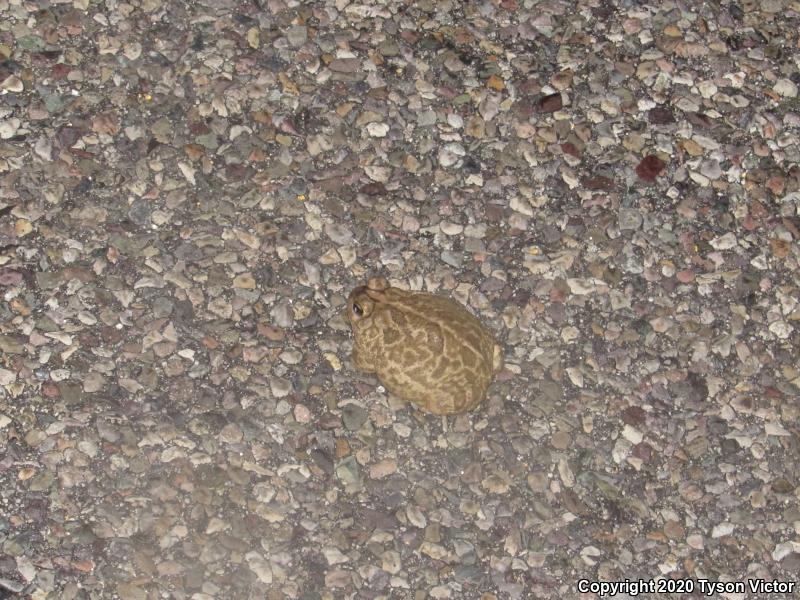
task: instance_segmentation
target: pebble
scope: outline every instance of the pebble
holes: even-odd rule
[[[347,404],[342,409],[342,420],[345,427],[352,431],[357,431],[368,420],[368,413],[364,408],[355,404]]]
[[[20,78],[12,74],[5,78],[0,84],[0,90],[3,90],[7,92],[19,93],[24,91],[24,84]]]
[[[722,523],[713,527],[711,534],[711,538],[718,538],[729,535],[733,533],[735,529],[734,525],[730,523]]]
[[[389,125],[385,123],[369,123],[366,127],[367,131],[371,137],[382,138],[386,136],[390,129]]]
[[[798,85],[790,79],[782,78],[777,80],[773,88],[773,91],[780,96],[791,98],[796,98],[798,94]]]
[[[619,209],[618,226],[620,230],[635,230],[642,226],[642,215],[637,209]]]
[[[329,63],[328,68],[332,71],[343,73],[353,73],[361,68],[361,60],[356,58],[336,58]]]
[[[397,462],[393,459],[384,459],[370,466],[369,475],[371,479],[382,479],[396,472],[397,468]]]
[[[15,136],[21,127],[22,121],[16,117],[0,121],[0,139],[10,139]]]
[[[401,557],[399,553],[395,551],[384,551],[381,556],[381,568],[385,571],[393,575],[399,573],[402,567]]]
[[[736,236],[733,232],[729,232],[725,234],[717,237],[713,239],[709,242],[712,247],[717,250],[728,250],[734,248],[737,244],[737,240]]]
[[[346,488],[354,489],[361,486],[361,473],[355,458],[356,457],[350,456],[338,462],[336,466],[336,474],[338,478]]]
[[[307,26],[297,25],[288,28],[286,35],[290,45],[296,48],[306,44],[308,37],[308,30]]]

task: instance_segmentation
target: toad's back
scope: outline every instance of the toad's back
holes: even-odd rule
[[[435,413],[447,414],[471,410],[482,400],[493,375],[502,365],[501,353],[492,335],[477,318],[457,302],[440,295],[418,292],[409,292],[390,287],[385,296],[385,301],[377,303],[375,317],[382,331],[381,350],[375,365],[378,377],[390,392],[419,404]]]

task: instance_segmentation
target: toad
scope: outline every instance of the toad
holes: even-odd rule
[[[430,412],[443,415],[462,413],[474,410],[483,400],[493,376],[503,368],[503,351],[489,330],[461,304],[443,295],[408,291],[393,287],[384,278],[373,278],[364,286],[356,287],[349,296],[347,306],[348,317],[355,337],[352,359],[355,368],[366,373],[374,373],[390,393],[409,401]]]

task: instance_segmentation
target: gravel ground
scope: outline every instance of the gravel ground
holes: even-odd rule
[[[644,579],[645,593],[626,587],[620,598],[764,598],[798,598],[797,588],[774,594],[740,589],[760,579],[795,583],[800,571],[800,331],[800,165],[800,2],[775,0],[692,2],[521,0],[456,1],[0,0],[0,596],[43,599],[440,599],[597,598],[600,584]],[[444,419],[416,411],[352,368],[350,331],[342,312],[348,291],[377,274],[402,287],[447,293],[469,306],[503,343],[507,363],[477,413]]]

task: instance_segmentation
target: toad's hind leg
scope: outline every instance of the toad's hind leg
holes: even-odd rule
[[[483,398],[482,390],[477,386],[466,383],[460,384],[454,382],[452,386],[446,385],[434,395],[429,401],[426,406],[429,411],[435,414],[444,415],[449,415],[465,413],[474,410],[480,403]]]

